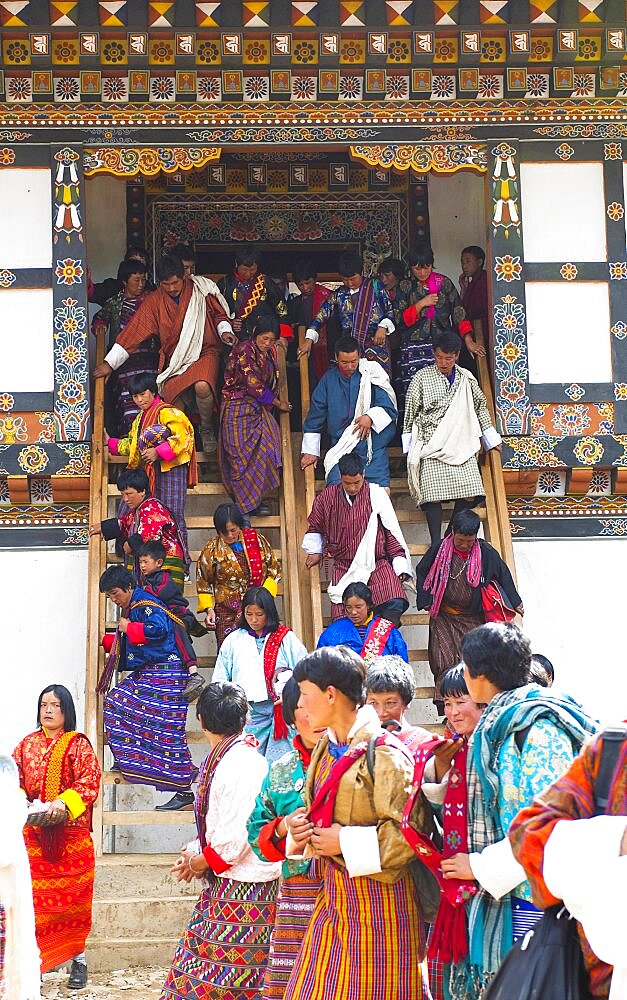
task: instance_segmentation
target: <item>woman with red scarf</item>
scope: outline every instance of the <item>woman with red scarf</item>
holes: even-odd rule
[[[481,587],[492,582],[497,584],[512,608],[522,615],[523,606],[510,571],[494,548],[477,537],[481,521],[474,511],[465,508],[453,516],[450,532],[442,541],[433,544],[417,566],[417,608],[430,610],[428,656],[435,684],[434,702],[441,715],[443,711],[443,702],[439,687],[440,678],[445,671],[460,660],[461,641],[466,633],[485,623]]]
[[[256,585],[247,591],[242,600],[242,612],[236,629],[225,638],[217,657],[213,677],[214,681],[228,681],[239,685],[244,691],[249,702],[251,720],[246,729],[259,740],[259,750],[272,762],[290,749],[289,734],[281,709],[281,694],[297,663],[307,654],[307,650],[291,629],[280,623],[275,602],[268,590]]]

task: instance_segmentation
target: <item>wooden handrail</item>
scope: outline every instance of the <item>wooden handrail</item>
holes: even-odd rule
[[[322,596],[319,565],[308,570],[304,567],[303,572],[309,576],[311,603],[313,635],[313,643],[315,644],[324,628],[322,606]],[[309,355],[303,355],[300,360],[301,408],[303,423],[309,410],[311,400],[309,378]],[[306,508],[305,517],[310,513],[316,495],[315,484],[315,466],[310,466],[304,471]],[[299,327],[299,347],[304,343],[305,327]]]
[[[486,501],[491,542],[499,551],[515,579],[516,575],[510,523],[504,484],[501,455],[497,449],[491,449],[487,454],[487,462],[490,472],[490,482],[487,486]],[[487,405],[494,425],[496,426],[496,413],[490,373],[486,357],[477,357],[478,366],[479,384],[486,398]],[[485,347],[481,320],[474,320],[475,339],[479,345]]]
[[[279,492],[282,552],[284,557],[282,569],[284,582],[283,591],[283,599],[285,608],[284,617],[289,619],[290,627],[299,635],[303,635],[303,614],[301,602],[298,559],[292,557],[292,553],[298,553],[299,544],[294,482],[294,469],[289,412],[280,412],[281,449],[282,453],[282,484]],[[277,347],[280,380],[279,385],[280,400],[288,402],[286,363],[286,351],[281,347]]]
[[[106,567],[106,543],[100,534],[89,537],[88,550],[87,650],[85,680],[85,731],[96,752],[102,768],[103,762],[104,741],[101,703],[96,691],[97,680],[104,656],[100,643],[105,621],[105,597],[99,593],[99,576]],[[107,484],[108,476],[104,437],[104,406],[105,386],[104,379],[97,379],[94,383],[92,398],[92,433],[89,524],[99,522],[107,517]],[[93,814],[93,835],[95,850],[99,857],[102,853],[102,817],[103,805],[101,792],[95,804]],[[104,332],[97,335],[96,363],[100,364],[104,358]]]

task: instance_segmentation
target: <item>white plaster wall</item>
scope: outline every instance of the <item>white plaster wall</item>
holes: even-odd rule
[[[486,250],[486,227],[484,197],[485,177],[472,171],[460,171],[451,175],[428,174],[428,192],[431,241],[435,257],[435,269],[452,279],[457,287],[461,271],[460,258],[461,250],[468,245],[478,245]]]
[[[580,700],[590,712],[605,723],[627,718],[627,675],[624,644],[621,628],[624,612],[624,575],[625,541],[621,539],[535,539],[514,542],[518,587],[525,607],[524,628],[532,642],[533,649],[548,656],[556,669],[556,686]]]
[[[126,181],[122,178],[99,174],[85,179],[85,210],[87,241],[87,257],[92,273],[93,280],[97,282],[116,276],[118,266],[126,251]]]
[[[2,207],[2,224],[0,228],[0,268],[48,268],[52,262],[52,245],[50,233],[50,223],[52,211],[51,198],[51,173],[50,169],[4,168],[0,172],[0,203]]]
[[[0,549],[2,568],[0,576],[0,607],[2,611],[2,668],[0,672],[0,753],[11,752],[20,739],[35,728],[38,695],[46,685],[56,682],[66,685],[75,699],[79,729],[84,726],[84,699],[87,597],[87,550],[63,549],[34,550]]]

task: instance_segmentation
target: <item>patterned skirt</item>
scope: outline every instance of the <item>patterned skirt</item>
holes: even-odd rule
[[[434,357],[433,346],[428,342],[408,342],[401,347],[401,376],[405,396],[407,393],[409,385],[414,375],[423,368],[433,363]]]
[[[184,573],[188,570],[190,563],[187,528],[185,518],[185,509],[188,478],[188,464],[181,465],[166,472],[161,471],[157,462],[154,467],[155,477],[155,487],[154,494],[167,508],[172,513],[180,538],[181,544],[183,548],[185,569],[180,580],[176,572],[171,578],[182,591],[184,584]],[[181,560],[171,556],[171,561],[175,559],[176,563],[181,564]],[[172,575],[172,567],[170,566],[169,570]]]
[[[258,507],[264,497],[279,485],[279,470],[281,466],[281,439],[278,425],[269,409],[246,399],[233,399],[225,402],[222,410],[220,426],[218,458],[224,486],[242,512],[246,514]]]
[[[0,905],[0,999],[4,996],[3,988],[4,978],[4,957],[6,933],[5,912],[1,902]]]
[[[106,697],[104,703],[104,720],[110,748],[124,778],[128,782],[152,785],[159,790],[187,790],[196,771],[192,761],[186,739],[186,724],[188,704],[182,693],[189,677],[181,663],[147,666],[135,671],[114,688]]]
[[[39,829],[25,826],[24,837],[30,862],[37,943],[41,953],[43,972],[50,971],[85,951],[85,943],[91,929],[95,863],[94,848],[89,829],[85,827],[64,830],[61,853],[58,861],[49,861],[43,855]]]
[[[437,617],[429,619],[428,660],[435,684],[434,701],[441,701],[442,697],[439,690],[439,683],[446,670],[460,662],[461,654],[461,642],[466,634],[484,623],[483,619],[463,612],[456,615],[447,614],[441,610]]]
[[[290,975],[310,921],[321,885],[321,880],[304,875],[295,875],[282,881],[277,899],[276,919],[270,945],[270,955],[263,988],[261,995],[262,1000],[283,1000],[284,995]]]
[[[228,602],[220,603],[215,605],[215,631],[217,651],[218,653],[221,646],[227,636],[236,629],[239,618],[241,614],[241,597],[239,591],[230,598]]]
[[[285,1000],[387,1000],[430,1000],[427,978],[418,956],[424,950],[425,928],[417,902],[412,878],[408,873],[394,884],[383,883],[367,877],[351,879],[345,871],[330,862],[326,868],[323,885],[286,989]]]
[[[250,883],[215,877],[202,892],[188,925],[177,947],[159,1000],[259,1000],[269,954],[271,932],[274,923],[278,882]]]

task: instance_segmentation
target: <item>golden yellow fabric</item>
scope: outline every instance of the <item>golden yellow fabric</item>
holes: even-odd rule
[[[204,547],[197,562],[197,574],[198,610],[202,611],[227,602],[237,595],[242,598],[249,586],[250,575],[247,569],[242,569],[230,546],[217,534]],[[262,585],[274,596],[281,573],[280,565],[273,552],[272,547],[268,541],[261,533],[257,532],[265,577]]]
[[[164,472],[190,462],[194,448],[194,433],[192,425],[183,411],[173,407],[163,407],[159,413],[159,422],[168,427],[171,432],[167,442],[175,453],[175,457],[170,461],[160,460],[160,468]],[[128,468],[139,467],[142,463],[138,442],[140,423],[143,414],[139,413],[134,420],[129,433],[127,437],[117,439],[117,454],[129,457]]]
[[[86,806],[79,794],[72,789],[68,789],[58,795],[58,798],[64,802],[72,820],[76,819],[85,812]]]

